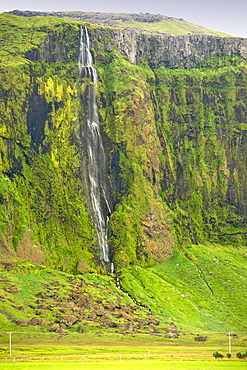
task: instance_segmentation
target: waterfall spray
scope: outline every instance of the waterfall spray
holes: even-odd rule
[[[102,261],[106,263],[110,263],[111,272],[114,272],[114,267],[110,260],[109,253],[109,247],[107,238],[108,232],[109,215],[111,214],[110,200],[107,191],[105,180],[105,169],[106,167],[105,154],[100,131],[98,111],[96,99],[97,74],[95,69],[93,66],[93,59],[90,50],[90,45],[88,33],[86,27],[81,27],[80,38],[79,63],[79,78],[89,79],[89,82],[86,87],[84,94],[85,121],[81,133],[86,146],[87,160],[87,173],[89,186],[90,198],[92,209],[92,213],[98,238],[98,240]],[[103,214],[107,212],[107,216]]]

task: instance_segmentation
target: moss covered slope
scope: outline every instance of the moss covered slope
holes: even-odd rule
[[[185,69],[152,68],[152,63],[133,64],[123,55],[131,55],[127,43],[123,46],[120,31],[88,25],[94,59],[98,75],[97,94],[103,140],[107,157],[108,183],[113,209],[110,219],[110,244],[113,261],[124,288],[142,304],[146,305],[163,320],[171,320],[182,326],[226,330],[229,326],[234,329],[244,329],[244,309],[239,305],[246,288],[244,268],[246,264],[246,154],[247,67],[244,58],[228,50],[236,50],[237,39],[233,40],[233,49],[227,40],[223,55],[197,62],[196,54],[191,56],[195,68]],[[78,58],[79,28],[76,22],[46,17],[24,18],[1,14],[2,24],[0,83],[1,87],[0,104],[0,248],[3,261],[31,260],[34,264],[49,265],[68,272],[83,273],[102,271],[94,226],[90,214],[85,173],[86,161],[83,144],[78,135],[84,116],[84,107],[80,99],[84,84],[78,84]],[[231,273],[233,277],[226,285],[227,277]],[[188,286],[193,286],[193,292],[188,291]]]
[[[54,51],[43,55],[45,59],[55,55],[58,60],[49,64],[43,61],[32,62],[27,58],[31,49],[33,55],[42,42],[57,34],[61,37],[66,31],[67,39],[71,41],[71,35],[78,32],[78,25],[65,27],[65,22],[59,19],[37,18],[28,20],[4,14],[1,31],[5,41],[1,51],[10,55],[3,55],[3,62],[1,66],[1,157],[0,161],[1,175],[1,252],[3,259],[29,259],[38,263],[45,261],[58,267],[73,271],[80,260],[84,260],[85,266],[93,264],[93,252],[96,239],[88,213],[85,208],[85,196],[83,192],[81,149],[76,143],[76,133],[78,129],[78,119],[81,108],[77,83],[77,67],[76,58],[60,61],[64,57],[61,51],[66,47],[66,43],[56,51],[56,42],[53,43]]]
[[[163,68],[153,71],[147,66],[134,66],[120,58],[104,67],[108,103],[108,107],[102,110],[102,120],[113,142],[117,143],[120,154],[123,181],[127,180],[131,194],[124,195],[121,203],[112,217],[112,229],[115,248],[121,244],[124,250],[130,243],[121,243],[121,232],[114,232],[115,228],[122,231],[120,219],[129,218],[130,207],[135,208],[135,215],[138,215],[137,207],[141,204],[138,224],[154,241],[155,225],[148,218],[151,213],[156,221],[159,206],[164,208],[161,212],[166,229],[162,236],[162,240],[167,237],[172,242],[172,232],[169,226],[173,217],[173,229],[179,245],[194,244],[211,241],[246,244],[246,233],[245,162],[246,158],[245,131],[246,120],[245,116],[246,104],[246,63],[237,58],[230,60],[218,60],[223,66],[209,65],[205,68],[171,70]],[[141,198],[136,204],[131,200],[139,194]],[[143,243],[148,249],[148,237]],[[121,217],[114,223],[119,212]],[[147,206],[152,203],[153,211]],[[132,220],[130,228],[134,226]]]

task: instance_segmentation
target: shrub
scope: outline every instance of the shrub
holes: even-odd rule
[[[223,355],[217,351],[216,351],[213,353],[213,357],[217,358],[215,359],[222,358],[225,356]]]
[[[247,355],[246,351],[245,353],[237,352],[236,354],[237,358],[241,359],[245,359]]]

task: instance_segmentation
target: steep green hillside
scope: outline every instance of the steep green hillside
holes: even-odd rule
[[[116,287],[114,276],[101,275],[94,272],[88,273],[78,276],[71,275],[41,266],[34,266],[27,262],[19,262],[18,264],[2,263],[0,269],[0,321],[2,331],[34,332],[42,330],[60,334],[80,332],[89,333],[95,333],[108,331],[112,333],[134,333],[159,335],[176,338],[185,333],[204,333],[225,332],[246,333],[246,307],[245,302],[247,297],[246,284],[247,279],[246,268],[247,253],[245,248],[241,247],[214,245],[192,246],[182,251],[176,250],[169,261],[157,264],[147,269],[136,266],[123,269],[120,280],[122,288],[129,293],[128,295]]]
[[[147,269],[136,267],[123,271],[123,287],[129,291],[136,299],[149,307],[160,317],[168,318],[168,322],[174,322],[178,327],[182,327],[184,331],[206,329],[210,331],[246,331],[246,308],[244,303],[247,297],[246,285],[247,281],[246,268],[246,248],[241,247],[237,248],[230,245],[223,247],[219,245],[200,245],[191,247],[182,251],[175,251],[169,261],[155,265]]]
[[[197,37],[197,45],[186,54],[186,49],[171,54],[172,65],[190,58],[195,68],[165,68],[157,58],[156,69],[147,57],[138,65],[131,63],[132,54],[145,55],[146,36],[155,59],[161,44],[177,49],[177,38],[161,38],[144,34],[124,33],[118,29],[87,25],[92,46],[91,50],[98,75],[97,94],[103,144],[105,148],[107,169],[107,185],[113,209],[109,221],[110,228],[109,239],[112,262],[123,289],[129,293],[130,297],[114,286],[114,276],[105,272],[99,257],[99,250],[89,198],[85,148],[81,133],[87,107],[83,93],[91,82],[87,79],[81,82],[78,77],[79,23],[50,17],[21,18],[4,13],[1,17],[0,117],[0,250],[3,269],[0,319],[6,330],[13,330],[18,325],[29,325],[31,320],[49,330],[52,325],[58,323],[56,330],[77,328],[79,323],[90,328],[101,321],[100,328],[116,328],[120,331],[139,331],[149,319],[155,333],[158,320],[165,331],[183,329],[245,331],[246,308],[243,303],[246,296],[246,238],[247,234],[246,159],[247,64],[244,58],[244,40]],[[61,314],[77,317],[72,324],[66,324]],[[60,287],[61,293],[49,292],[54,281]],[[211,42],[218,48],[217,52],[205,50]],[[83,279],[83,285],[73,297],[73,290]],[[131,49],[131,36],[140,50]],[[119,307],[109,305],[117,299]],[[178,39],[187,46],[187,38]],[[90,316],[89,308],[93,308],[94,315]],[[203,54],[211,57],[203,60]],[[84,303],[80,310],[80,298]]]
[[[26,261],[16,265],[3,263],[0,267],[0,305],[1,331],[35,332],[48,331],[55,334],[99,332],[99,330],[121,333],[132,332],[148,333],[153,332],[156,327],[162,328],[162,332],[166,332],[172,329],[177,330],[173,324],[157,321],[157,315],[151,313],[147,307],[139,306],[127,295],[116,287],[114,278],[96,273],[85,273],[81,276],[76,276],[45,268],[45,266],[34,266]]]

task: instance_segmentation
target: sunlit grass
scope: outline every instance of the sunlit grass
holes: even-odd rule
[[[175,19],[170,19],[166,20],[162,20],[158,22],[154,22],[150,23],[147,22],[133,21],[129,23],[121,21],[123,20],[118,21],[119,24],[124,27],[133,27],[145,30],[151,31],[155,31],[167,33],[174,35],[189,34],[205,34],[223,37],[229,37],[230,35],[222,32],[214,31],[186,21]]]
[[[173,370],[215,370],[226,369],[230,370],[237,369],[246,369],[246,362],[218,361],[219,360],[210,361],[164,361],[146,360],[142,360],[128,361],[121,360],[115,361],[102,361],[98,362],[92,361],[89,362],[85,361],[77,362],[73,361],[69,362],[24,362],[0,363],[0,369],[31,370],[44,370],[48,369],[57,370],[64,370],[71,369],[75,370],[84,369],[100,369],[115,369],[146,370],[158,370],[162,369]]]

